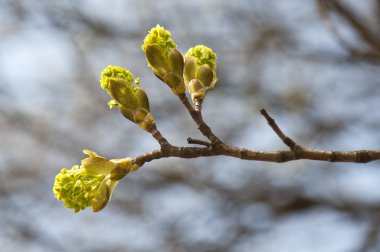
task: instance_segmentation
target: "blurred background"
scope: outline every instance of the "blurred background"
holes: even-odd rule
[[[204,117],[216,134],[228,144],[262,150],[287,150],[258,112],[260,108],[265,107],[285,132],[303,146],[310,148],[343,150],[380,149],[380,0],[326,0],[238,0],[234,1],[216,0],[179,1],[169,0],[50,1],[0,0],[0,247],[3,252],[24,251],[126,251],[147,252],[151,251],[312,252],[380,252],[380,166],[378,161],[367,164],[350,164],[307,161],[296,161],[282,164],[246,161],[224,157],[184,160],[173,158],[147,163],[138,171],[127,176],[119,184],[109,205],[102,212],[94,214],[89,210],[75,214],[54,198],[52,188],[55,176],[62,167],[70,168],[84,158],[82,149],[90,149],[108,158],[133,157],[159,147],[151,136],[123,118],[118,110],[109,110],[107,103],[110,98],[99,86],[99,74],[109,64],[125,67],[141,78],[141,85],[149,95],[153,114],[162,133],[174,145],[185,145],[188,136],[202,138],[186,111],[170,90],[151,73],[141,49],[142,41],[150,28],[159,24],[170,30],[181,52],[200,43],[211,47],[218,55],[218,88],[208,94],[203,107]]]

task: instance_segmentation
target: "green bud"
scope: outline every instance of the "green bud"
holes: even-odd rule
[[[101,74],[101,78],[100,81],[101,87],[107,91],[110,95],[109,90],[109,79],[112,78],[118,78],[126,80],[128,83],[132,83],[133,81],[133,74],[127,70],[123,68],[122,67],[109,65],[107,68],[105,68]]]
[[[159,26],[161,25],[156,25],[156,27],[152,28],[149,32],[147,36],[145,37],[144,42],[142,46],[142,51],[146,52],[148,45],[157,45],[164,53],[162,54],[166,55],[168,50],[171,48],[176,48],[177,45],[174,42],[171,37],[171,33],[163,27]]]
[[[100,81],[102,88],[106,89],[107,91],[113,99],[109,103],[109,107],[119,107],[120,111],[126,118],[135,123],[140,123],[135,121],[134,116],[134,111],[139,108],[141,108],[149,112],[149,102],[148,97],[145,91],[141,88],[137,86],[139,83],[139,78],[134,79],[132,73],[120,67],[110,65],[102,72]],[[154,117],[150,115],[152,118]]]
[[[200,109],[200,105],[205,97],[207,92],[208,91],[214,88],[217,81],[216,74],[216,54],[209,48],[202,45],[198,45],[189,49],[185,56],[184,71],[183,75],[185,83],[191,95],[193,103],[197,105],[196,108]],[[200,83],[195,81],[193,80],[199,80]]]
[[[137,108],[133,113],[133,117],[135,122],[138,123],[141,128],[148,132],[152,132],[153,129],[156,128],[155,122],[153,117],[150,112],[143,108]]]
[[[53,188],[54,195],[58,200],[62,201],[67,208],[72,208],[74,212],[78,212],[92,205],[94,212],[100,211],[107,205],[116,186],[119,180],[129,172],[136,170],[139,167],[135,164],[132,164],[132,159],[130,158],[108,160],[94,152],[87,150],[82,151],[89,156],[81,161],[81,166],[75,165],[69,171],[64,167],[56,177]]]
[[[144,40],[144,44],[142,45],[142,49],[146,54],[148,65],[153,71],[156,76],[170,87],[175,95],[181,94],[185,92],[185,85],[183,79],[183,72],[184,60],[182,54],[176,49],[176,45],[172,39],[170,32],[158,25],[151,29],[149,33]]]
[[[186,56],[192,56],[196,58],[196,64],[199,66],[201,66],[205,64],[209,65],[213,71],[216,71],[216,62],[217,58],[216,54],[212,51],[212,49],[203,45],[197,45],[196,47],[190,48],[186,54]]]

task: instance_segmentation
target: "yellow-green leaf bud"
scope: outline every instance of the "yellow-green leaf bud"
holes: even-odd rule
[[[170,87],[175,95],[181,94],[185,92],[185,86],[183,78],[183,72],[184,60],[182,54],[176,49],[176,45],[171,37],[171,33],[163,27],[158,25],[151,29],[148,34],[145,38],[142,47],[142,49],[146,54],[148,65],[153,71],[156,76]],[[177,76],[174,87],[172,82],[173,78],[169,77],[165,77],[169,74],[171,76],[177,75]],[[166,81],[169,80],[169,83]]]
[[[101,74],[101,78],[100,81],[101,87],[107,91],[110,95],[109,86],[109,79],[112,78],[118,78],[126,80],[128,83],[132,83],[134,79],[133,78],[133,74],[129,71],[121,67],[117,66],[110,65],[106,68],[105,68]]]
[[[107,90],[107,91],[113,99],[109,103],[110,107],[118,107],[123,115],[128,119],[136,123],[133,114],[136,109],[141,108],[146,109],[149,113],[149,102],[148,97],[145,91],[141,88],[137,86],[139,83],[139,78],[134,79],[132,74],[129,71],[117,66],[113,66],[109,65],[102,73],[100,82],[102,87]]]
[[[130,158],[108,160],[94,152],[87,150],[82,151],[89,156],[81,161],[81,166],[75,165],[69,171],[65,168],[61,169],[60,173],[56,176],[53,188],[54,195],[58,200],[62,201],[67,208],[72,208],[74,212],[78,212],[92,205],[94,212],[99,211],[105,207],[109,201],[113,191],[119,180],[128,173],[138,169],[139,166],[132,164],[132,159]]]
[[[197,45],[196,47],[190,48],[186,54],[186,56],[192,56],[196,58],[196,62],[197,66],[201,66],[205,64],[209,65],[213,71],[216,71],[216,62],[217,58],[216,54],[212,51],[212,49],[203,45]]]
[[[214,88],[217,81],[216,72],[216,54],[209,48],[203,45],[198,45],[194,47],[189,49],[185,56],[184,68],[184,72],[183,74],[185,83],[191,95],[194,104],[197,104],[196,108],[200,109],[200,105],[205,97],[206,93],[210,90]],[[198,80],[202,83],[194,82],[194,80]],[[199,86],[202,84],[202,88]]]
[[[142,46],[142,51],[146,52],[147,47],[150,45],[157,45],[164,55],[166,55],[169,49],[172,48],[176,48],[177,46],[172,39],[170,31],[169,31],[157,24],[155,28],[154,26],[149,32],[147,36],[145,37],[144,42]]]

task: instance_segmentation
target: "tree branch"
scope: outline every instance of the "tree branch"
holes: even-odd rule
[[[276,134],[291,150],[285,151],[262,151],[251,149],[241,148],[225,144],[214,135],[211,130],[203,120],[199,113],[192,108],[189,102],[183,101],[190,107],[189,111],[198,126],[199,130],[203,129],[202,133],[211,140],[212,138],[215,144],[192,138],[188,138],[188,142],[204,145],[206,147],[183,147],[171,145],[161,134],[157,129],[152,132],[153,137],[160,143],[161,149],[146,153],[134,158],[132,162],[141,166],[145,163],[157,159],[172,157],[176,157],[188,159],[192,158],[214,156],[218,156],[222,155],[247,160],[251,160],[271,162],[277,162],[279,163],[302,159],[307,160],[313,160],[333,162],[344,162],[365,163],[376,160],[380,160],[380,149],[374,150],[337,151],[333,150],[319,150],[306,148],[298,144],[284,133],[265,109],[261,109],[261,113],[267,121],[269,125]]]
[[[356,16],[354,12],[349,8],[338,1],[336,0],[329,1],[329,2],[334,9],[343,17],[344,17],[351,26],[359,35],[362,39],[364,41],[373,48],[379,52],[380,52],[380,43],[379,38],[372,33],[367,26],[362,23]]]

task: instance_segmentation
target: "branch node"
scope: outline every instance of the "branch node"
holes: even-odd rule
[[[334,151],[332,151],[330,157],[329,161],[332,162],[337,162],[338,160],[338,156],[336,152]]]
[[[368,152],[364,150],[360,150],[356,152],[356,162],[361,163],[366,163],[370,161],[371,159],[371,158]]]

